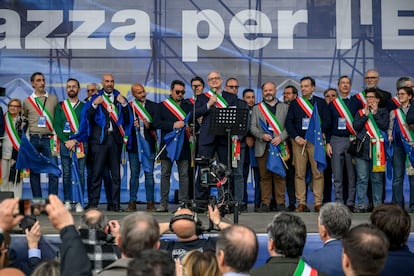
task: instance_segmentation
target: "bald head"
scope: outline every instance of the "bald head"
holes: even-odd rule
[[[145,89],[143,85],[139,83],[134,83],[131,88],[131,92],[134,97],[140,102],[142,103],[145,102],[146,98],[146,93]]]
[[[182,241],[183,240],[191,240],[197,238],[196,233],[196,225],[195,221],[185,218],[179,218],[177,217],[184,215],[192,216],[193,218],[194,219],[194,213],[189,209],[185,208],[179,208],[175,213],[173,218],[170,223],[171,223],[171,227],[172,231],[176,234],[178,239]],[[179,219],[175,220],[176,218]]]
[[[14,268],[2,268],[4,269],[0,269],[0,276],[25,276],[25,275],[21,270]]]

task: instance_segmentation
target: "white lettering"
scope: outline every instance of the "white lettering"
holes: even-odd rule
[[[263,13],[259,11],[253,10],[245,10],[236,14],[232,19],[229,26],[229,30],[230,36],[233,42],[239,47],[246,50],[256,50],[260,49],[264,47],[270,42],[271,38],[258,37],[259,34],[272,34],[272,26],[270,21],[268,17]],[[249,34],[256,34],[255,39],[249,39]],[[254,22],[255,24],[250,23],[246,24],[249,20]]]
[[[69,10],[69,21],[82,21],[84,22],[67,37],[67,49],[106,49],[106,38],[89,38],[105,21],[105,11],[101,10],[75,10],[77,11]]]
[[[63,21],[63,10],[27,10],[27,21],[37,21],[41,22],[35,29],[26,36],[25,41],[25,49],[64,49],[65,43],[65,38],[48,38],[47,36],[51,34]]]
[[[414,10],[414,1],[398,0],[392,1],[381,1],[382,34],[382,49],[397,49],[414,50],[414,35],[399,35],[399,30],[407,30],[414,31],[414,16],[406,16],[402,17],[398,16],[398,11],[403,10]]]
[[[21,34],[20,29],[20,18],[17,12],[9,10],[4,9],[0,9],[0,18],[4,19],[5,23],[0,25],[0,33],[4,33],[4,38],[0,40],[0,49],[4,48],[15,49],[21,49],[20,38]]]
[[[294,13],[291,11],[278,11],[278,49],[293,49],[293,39],[294,29],[296,24],[303,23],[307,23],[308,21],[307,10],[299,10]]]
[[[351,7],[351,0],[337,0],[336,3],[336,47],[339,49],[352,49],[352,30]]]
[[[183,62],[196,62],[198,59],[198,48],[205,50],[212,50],[218,48],[224,40],[225,26],[222,17],[216,12],[212,10],[203,10],[199,12],[195,11],[188,11],[184,10],[182,13],[182,34],[182,58]],[[201,22],[205,22],[208,24],[209,30],[207,37],[201,38],[198,33],[198,26]]]
[[[135,23],[131,25],[116,28],[111,32],[109,37],[111,45],[115,48],[120,50],[137,49],[151,49],[150,38],[150,18],[148,14],[142,11],[138,10],[122,10],[115,13],[112,19],[112,22],[121,22],[123,23],[130,19],[134,19]],[[133,39],[127,39],[126,35],[131,35],[131,34],[135,35]]]

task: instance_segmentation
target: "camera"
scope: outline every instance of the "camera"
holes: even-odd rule
[[[217,163],[215,159],[211,159],[203,157],[198,157],[200,158],[195,158],[195,164],[200,167],[200,185],[205,186],[209,186],[211,185],[219,187],[225,184],[230,173],[225,165],[221,163]]]

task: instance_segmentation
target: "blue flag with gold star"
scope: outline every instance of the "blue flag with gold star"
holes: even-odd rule
[[[327,167],[325,150],[324,147],[324,143],[322,135],[321,124],[320,118],[318,112],[317,104],[315,103],[314,109],[310,120],[308,129],[305,135],[306,140],[314,145],[314,158],[317,163],[317,167],[318,171],[323,172],[326,167]]]

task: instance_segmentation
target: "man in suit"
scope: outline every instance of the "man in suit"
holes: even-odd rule
[[[315,103],[317,104],[319,116],[321,120],[321,128],[323,133],[325,133],[330,124],[330,120],[326,102],[321,98],[313,95],[316,85],[315,80],[311,77],[307,76],[302,78],[300,82],[301,84],[302,96],[295,99],[290,105],[285,124],[292,141],[293,157],[295,169],[295,191],[298,204],[295,212],[309,212],[306,202],[306,187],[305,179],[308,163],[309,161],[312,173],[314,204],[314,211],[318,213],[322,205],[323,197],[324,183],[323,172],[319,172],[317,168],[317,164],[314,158],[314,145],[305,141],[305,135],[309,125]]]
[[[273,145],[278,146],[282,149],[284,148],[284,156],[286,157],[287,144],[285,142],[288,137],[288,133],[284,127],[289,106],[276,98],[276,85],[272,82],[265,82],[262,86],[262,90],[263,102],[253,107],[250,132],[256,137],[255,150],[255,154],[259,168],[261,191],[261,204],[258,211],[263,212],[270,212],[269,206],[272,196],[272,187],[274,188],[277,207],[278,211],[285,211],[285,197],[286,183],[285,178],[270,171],[266,166],[268,156],[269,142]],[[264,122],[269,130],[271,130],[272,135],[266,133],[262,127],[260,121]]]
[[[134,124],[128,141],[128,153],[131,173],[130,182],[130,198],[127,210],[127,212],[132,212],[137,210],[136,206],[137,196],[139,185],[140,168],[142,164],[142,160],[139,160],[139,156],[138,151],[141,150],[138,146],[137,135],[141,135],[149,145],[150,151],[149,162],[151,167],[147,168],[143,168],[145,177],[145,185],[147,206],[146,211],[155,211],[154,200],[154,180],[153,175],[155,154],[156,150],[157,137],[153,119],[156,115],[157,109],[157,105],[156,103],[146,99],[146,94],[144,86],[138,83],[134,83],[131,88],[131,92],[135,98],[130,103],[133,113]]]
[[[207,79],[210,90],[203,94],[198,96],[196,103],[196,117],[204,116],[201,124],[198,145],[198,155],[201,157],[212,159],[217,152],[219,162],[227,165],[228,145],[227,136],[221,135],[214,135],[214,132],[210,128],[211,115],[216,108],[232,107],[236,107],[238,102],[237,96],[226,91],[223,91],[222,86],[223,81],[219,72],[213,71],[208,74],[208,79]],[[196,199],[206,199],[208,196],[208,189],[200,187],[199,183],[196,187]]]
[[[109,211],[123,212],[120,206],[120,163],[123,143],[125,143],[126,137],[124,127],[129,124],[129,109],[127,100],[114,87],[115,82],[112,74],[106,73],[102,77],[102,84],[103,88],[97,94],[93,95],[87,107],[87,115],[90,127],[90,131],[89,144],[91,144],[91,152],[93,160],[92,176],[92,180],[91,184],[88,188],[88,206],[84,209],[92,208],[96,208],[99,203],[100,192],[102,183],[102,177],[105,167],[109,167],[111,182],[111,198],[112,206],[108,206]]]
[[[382,98],[379,103],[379,107],[385,107],[389,111],[393,110],[394,109],[398,107],[395,104],[392,100],[392,95],[390,92],[383,90],[378,87],[378,84],[380,80],[380,77],[378,71],[374,69],[371,69],[365,72],[364,78],[366,86],[365,92],[367,89],[374,88],[378,90],[381,95]],[[362,107],[357,108],[360,109],[364,107]]]
[[[181,80],[175,80],[171,82],[170,89],[170,97],[159,104],[157,115],[154,121],[156,128],[161,130],[161,136],[162,146],[165,144],[164,139],[167,134],[174,130],[183,129],[180,131],[185,131],[183,144],[179,156],[177,160],[171,160],[167,155],[168,149],[164,150],[161,155],[161,206],[155,210],[158,212],[168,212],[168,202],[169,196],[171,171],[173,162],[175,161],[178,169],[179,177],[179,187],[178,198],[181,203],[189,199],[189,183],[188,172],[190,156],[191,155],[186,125],[184,121],[188,113],[192,111],[192,104],[188,101],[184,101],[185,85]],[[192,121],[190,117],[189,122]]]
[[[329,203],[325,203],[321,208],[318,218],[318,226],[320,238],[324,244],[322,248],[316,250],[303,255],[302,257],[306,263],[320,271],[325,273],[328,275],[344,275],[341,267],[342,245],[341,238],[349,231],[351,224],[351,213],[347,207],[344,204],[336,202],[331,202]]]

